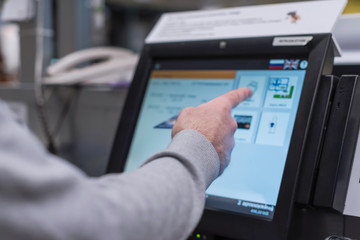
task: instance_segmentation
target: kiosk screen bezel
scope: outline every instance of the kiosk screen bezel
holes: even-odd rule
[[[116,134],[108,166],[107,172],[122,172],[124,168],[137,120],[151,72],[156,61],[190,59],[219,58],[271,58],[299,56],[307,58],[309,63],[307,68],[289,149],[284,170],[273,220],[256,218],[249,216],[216,210],[206,210],[197,228],[222,236],[246,239],[262,239],[266,237],[272,239],[286,239],[295,193],[296,183],[299,170],[304,143],[306,139],[310,116],[321,75],[331,73],[333,57],[331,34],[320,34],[312,35],[313,39],[305,46],[293,46],[273,47],[273,37],[256,38],[246,39],[218,40],[191,42],[150,44],[145,45],[131,85]]]

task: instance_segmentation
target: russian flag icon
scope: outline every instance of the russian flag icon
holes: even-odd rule
[[[283,68],[285,61],[284,59],[271,59],[269,65],[269,69],[276,70],[283,70]]]

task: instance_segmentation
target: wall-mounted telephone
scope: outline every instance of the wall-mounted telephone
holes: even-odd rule
[[[47,71],[48,77],[43,81],[47,84],[100,84],[120,82],[127,82],[131,81],[133,73],[135,69],[139,56],[126,49],[111,47],[97,47],[92,49],[81,50],[70,54],[64,57],[48,68]]]

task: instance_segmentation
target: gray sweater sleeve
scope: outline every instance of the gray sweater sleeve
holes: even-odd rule
[[[13,121],[6,106],[0,100],[0,235],[2,239],[34,239],[39,240],[62,239],[66,240],[117,239],[185,239],[191,232],[199,220],[204,206],[204,191],[219,174],[219,161],[217,153],[209,141],[201,134],[193,130],[186,130],[181,132],[173,139],[168,148],[147,160],[145,164],[135,171],[123,174],[112,174],[97,178],[89,178],[82,172],[63,160],[49,154],[45,151],[41,144],[27,129]]]

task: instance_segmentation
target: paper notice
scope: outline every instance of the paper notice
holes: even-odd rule
[[[146,39],[146,43],[177,42],[186,41],[209,40],[253,37],[272,36],[295,35],[307,34],[330,33],[337,19],[343,10],[346,4],[346,0],[330,0],[326,1],[315,1],[265,5],[248,7],[242,7],[216,10],[196,11],[163,14],[160,19]]]

